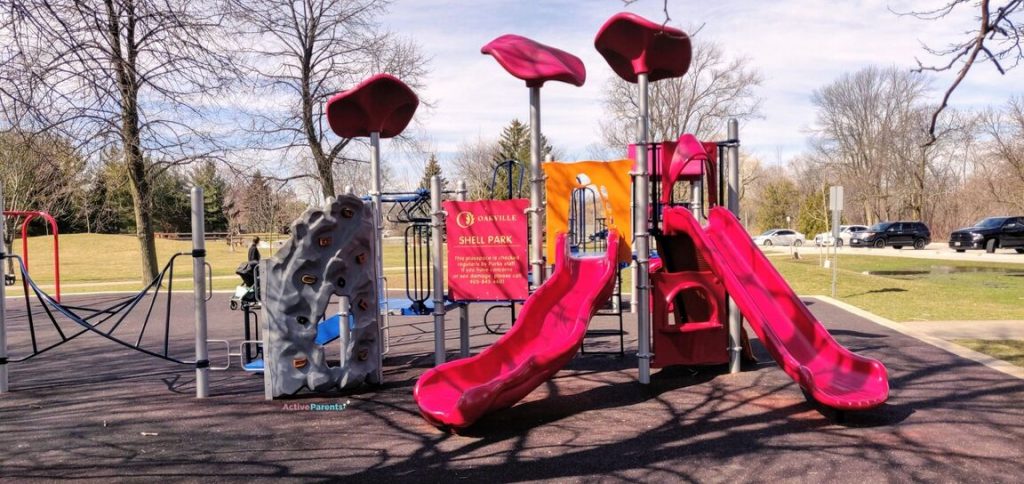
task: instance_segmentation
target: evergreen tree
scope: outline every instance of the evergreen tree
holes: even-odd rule
[[[228,221],[225,211],[226,182],[219,174],[213,161],[206,161],[191,172],[191,181],[193,185],[202,188],[204,192],[204,215],[207,230],[213,232],[224,232],[228,230]]]
[[[799,214],[797,221],[797,230],[803,233],[809,238],[813,238],[816,234],[825,232],[829,230],[829,214],[827,208],[826,198],[824,190],[817,190],[804,197],[800,207]]]
[[[437,159],[435,154],[431,154],[426,164],[423,176],[417,188],[430,190],[431,178],[436,175],[440,177],[441,185],[441,189],[444,190],[447,183],[447,181],[442,175],[442,169]]]
[[[501,169],[495,178],[492,197],[496,199],[506,199],[522,197],[528,190],[529,175],[528,168],[531,156],[530,149],[530,131],[528,126],[517,119],[513,119],[509,125],[504,128],[498,142],[498,149],[492,160],[495,166],[508,160],[517,161],[512,170]],[[541,134],[541,155],[542,159],[553,152],[553,148],[545,137]],[[508,190],[509,171],[511,171],[512,193]],[[523,185],[518,184],[520,173],[522,173]]]
[[[764,188],[760,198],[761,202],[757,208],[757,220],[762,230],[778,228],[789,228],[786,217],[795,215],[799,205],[799,193],[794,183],[787,178],[781,178],[767,184]]]

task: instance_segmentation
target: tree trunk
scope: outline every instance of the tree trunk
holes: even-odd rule
[[[130,181],[129,185],[133,200],[136,229],[136,234],[139,244],[142,261],[142,269],[141,276],[143,285],[149,284],[158,274],[155,240],[152,224],[150,197],[150,187],[146,175],[143,154],[136,144],[127,150],[126,159]]]
[[[151,220],[150,189],[146,174],[145,158],[141,148],[140,125],[138,106],[139,82],[137,78],[136,61],[137,49],[135,35],[136,20],[134,13],[134,4],[130,2],[125,4],[124,46],[122,45],[120,16],[111,0],[105,2],[108,15],[108,34],[111,47],[111,62],[116,72],[117,83],[121,96],[120,104],[121,112],[121,139],[133,202],[137,238],[139,242],[142,261],[141,281],[144,286],[150,283],[158,275],[154,234]]]

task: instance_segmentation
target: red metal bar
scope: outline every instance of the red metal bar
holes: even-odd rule
[[[60,272],[59,265],[59,232],[57,223],[53,217],[46,212],[38,211],[5,211],[2,213],[6,216],[24,217],[25,219],[22,224],[22,231],[23,253],[22,255],[26,271],[29,267],[28,235],[27,231],[29,224],[34,218],[39,217],[43,218],[50,226],[52,230],[53,244],[54,273],[56,293],[56,302],[61,302]]]

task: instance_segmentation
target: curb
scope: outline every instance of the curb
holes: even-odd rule
[[[804,296],[841,308],[846,311],[885,327],[914,338],[960,357],[977,362],[992,369],[1016,378],[1024,380],[1024,368],[936,337],[928,335],[922,332],[827,296],[819,295]]]

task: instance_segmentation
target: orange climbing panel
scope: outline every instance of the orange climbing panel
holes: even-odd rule
[[[633,166],[633,160],[623,159],[614,161],[547,162],[542,165],[546,178],[546,231],[548,235],[546,252],[548,261],[556,260],[555,234],[567,231],[570,211],[570,200],[573,190],[591,186],[601,197],[609,234],[614,229],[622,235],[619,243],[618,256],[619,262],[629,262],[631,258],[632,227],[630,214],[631,184],[629,173]]]

